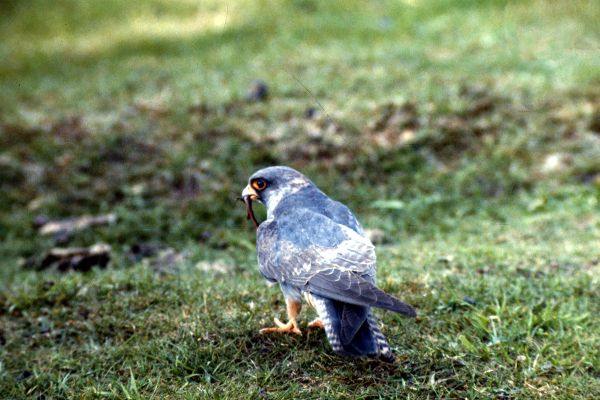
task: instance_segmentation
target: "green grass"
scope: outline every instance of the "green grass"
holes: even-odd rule
[[[136,3],[57,0],[50,9],[41,1],[6,1],[0,26],[0,398],[499,398],[600,398],[600,161],[600,6],[592,1],[487,1],[396,1],[328,3],[304,0],[278,2],[159,0]],[[385,312],[378,313],[399,361],[395,366],[335,357],[321,332],[308,331],[300,338],[259,335],[257,331],[285,312],[280,292],[263,284],[256,267],[253,231],[236,199],[252,171],[268,164],[288,164],[305,172],[327,193],[351,206],[366,227],[384,230],[387,241],[378,248],[379,286],[419,308],[416,322]],[[58,246],[54,238],[41,237],[31,225],[37,215],[58,218],[114,211],[119,222],[79,233],[63,246],[85,246],[104,241],[113,247],[109,268],[82,273],[38,272],[21,268],[22,260]],[[131,244],[160,243],[183,255],[176,266],[155,260],[132,261],[128,255]],[[267,103],[244,100],[251,81],[264,78],[272,92]],[[304,117],[308,108],[317,110],[314,118]],[[315,311],[303,310],[303,324]]]
[[[11,290],[5,294],[6,314],[2,316],[6,341],[2,375],[6,397],[34,393],[72,396],[120,398],[128,395],[146,397],[261,397],[262,392],[273,398],[310,397],[368,398],[373,397],[507,397],[593,398],[600,394],[597,374],[599,366],[598,280],[600,219],[589,201],[597,198],[587,193],[582,200],[568,196],[545,211],[511,215],[515,212],[502,206],[496,212],[507,215],[508,223],[479,214],[457,221],[453,231],[403,235],[393,240],[401,242],[379,247],[380,285],[419,308],[420,317],[414,322],[389,313],[381,313],[387,335],[400,361],[394,368],[373,362],[346,360],[332,354],[322,332],[306,332],[302,338],[259,335],[257,329],[270,323],[273,315],[282,316],[284,307],[278,288],[268,288],[257,275],[253,253],[241,247],[210,254],[229,267],[225,272],[204,272],[189,261],[172,273],[158,275],[145,265],[69,275],[21,273],[9,279]],[[19,381],[17,377],[23,371],[32,371],[33,377]],[[577,208],[581,214],[560,210],[564,208]],[[302,320],[314,317],[310,310]]]

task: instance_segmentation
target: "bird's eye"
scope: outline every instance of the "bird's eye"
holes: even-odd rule
[[[252,186],[255,190],[260,191],[264,190],[266,188],[267,184],[265,180],[263,179],[257,179],[252,182]]]

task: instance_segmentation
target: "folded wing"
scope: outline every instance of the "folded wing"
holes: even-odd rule
[[[417,316],[413,308],[397,299],[387,294],[375,286],[376,257],[374,247],[369,240],[346,226],[338,224],[324,215],[305,209],[296,209],[279,216],[277,220],[267,221],[261,225],[258,232],[257,245],[259,264],[262,274],[269,280],[288,284],[323,297],[361,306],[371,306],[391,310],[409,316]]]

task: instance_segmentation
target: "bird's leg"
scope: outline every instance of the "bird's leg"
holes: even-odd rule
[[[325,327],[323,322],[320,318],[316,318],[308,324],[308,328],[317,328],[324,329]]]
[[[260,333],[272,332],[287,333],[294,333],[300,335],[302,335],[297,323],[296,318],[300,311],[302,305],[301,301],[290,299],[286,299],[287,310],[288,318],[288,322],[284,324],[277,318],[273,319],[277,327],[264,328],[260,330]]]

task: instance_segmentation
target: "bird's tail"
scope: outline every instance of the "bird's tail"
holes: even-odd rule
[[[323,298],[313,294],[311,299],[323,323],[328,340],[334,352],[341,355],[355,357],[365,357],[377,358],[383,361],[391,363],[395,360],[394,356],[385,338],[381,332],[378,323],[368,307],[354,305],[330,299]]]
[[[378,358],[385,362],[392,363],[395,361],[395,357],[385,337],[382,333],[379,327],[379,324],[374,316],[373,316],[371,311],[369,311],[368,318],[368,323],[370,328],[373,333],[378,351]]]

